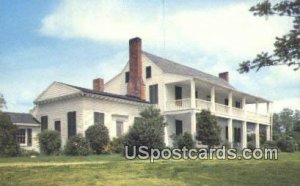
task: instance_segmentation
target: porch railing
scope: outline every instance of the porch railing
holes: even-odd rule
[[[180,110],[187,109],[191,108],[191,102],[190,98],[185,99],[171,100],[166,102],[166,106],[167,110]]]
[[[224,114],[229,114],[230,107],[229,106],[217,103],[215,103],[215,110],[217,113]]]
[[[196,108],[198,109],[200,109],[203,110],[201,109],[206,110],[211,110],[211,102],[209,101],[198,99],[196,99]]]

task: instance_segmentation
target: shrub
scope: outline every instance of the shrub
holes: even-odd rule
[[[23,156],[36,156],[40,155],[40,153],[36,151],[32,150],[21,149],[20,151],[20,155]]]
[[[227,149],[231,148],[231,143],[230,142],[226,140],[226,141],[223,142],[222,146],[225,146],[225,149]]]
[[[135,120],[133,125],[129,130],[128,134],[124,137],[124,145],[128,146],[128,155],[132,155],[133,153],[133,147],[139,148],[141,146],[147,146],[150,151],[150,148],[156,148],[161,149],[165,146],[164,141],[164,129],[165,125],[163,116],[160,114],[160,110],[152,107],[148,107],[140,113],[141,118]]]
[[[85,138],[80,135],[76,135],[71,137],[70,137],[65,146],[64,150],[64,154],[68,155],[77,156],[84,156],[89,155],[91,151],[90,150],[89,144],[86,138]]]
[[[278,139],[277,146],[282,152],[294,152],[296,150],[297,146],[296,142],[291,138],[286,137],[288,138],[283,138],[279,140]]]
[[[47,155],[55,155],[59,154],[61,146],[61,138],[60,133],[56,131],[46,130],[38,134],[38,137],[40,149],[41,153],[43,153]]]
[[[263,145],[262,143],[262,147],[263,149],[268,148],[277,148],[277,142],[275,141],[266,141]]]
[[[0,156],[17,156],[20,152],[19,144],[17,143],[16,139],[17,131],[17,127],[14,125],[12,123],[8,115],[4,113],[0,112]]]
[[[256,149],[256,146],[254,141],[249,141],[247,144],[247,148],[253,151]]]
[[[194,146],[194,142],[192,138],[192,135],[186,132],[182,135],[174,135],[172,136],[173,140],[173,146],[176,148],[183,149],[181,148],[186,147],[188,149],[192,149]]]
[[[124,137],[120,137],[118,138],[113,138],[113,139],[110,143],[110,147],[112,152],[116,153],[120,153],[124,152],[124,143],[123,145],[124,141]]]
[[[107,127],[106,127],[102,124],[95,124],[97,125],[93,125],[88,128],[85,133],[86,138],[90,145],[90,146],[94,153],[99,154],[101,153],[108,144],[109,142],[109,133]]]

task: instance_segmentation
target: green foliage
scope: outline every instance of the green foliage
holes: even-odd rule
[[[23,156],[29,157],[32,156],[36,156],[40,155],[40,153],[36,151],[32,150],[20,149],[20,155]]]
[[[248,141],[247,146],[247,148],[253,151],[254,149],[255,151],[256,146],[254,141]]]
[[[300,66],[300,4],[299,0],[290,1],[292,0],[284,0],[271,4],[269,0],[265,0],[265,1],[254,6],[250,8],[250,11],[254,13],[254,15],[261,16],[270,16],[275,15],[288,17],[293,18],[293,28],[286,34],[281,37],[276,37],[276,40],[274,44],[275,49],[272,54],[265,52],[258,54],[254,60],[250,61],[245,61],[240,64],[238,71],[241,73],[246,73],[253,69],[259,70],[263,67],[281,65],[286,65],[290,67],[294,67],[294,70],[299,70]]]
[[[102,152],[109,143],[109,132],[106,126],[102,124],[95,124],[97,125],[93,125],[88,128],[85,133],[86,138],[90,145],[90,146],[94,153],[99,154]]]
[[[0,156],[15,156],[19,154],[19,150],[20,150],[19,146],[16,140],[17,131],[17,127],[11,122],[9,116],[6,114],[0,111]]]
[[[61,143],[61,137],[59,132],[55,131],[48,130],[44,130],[44,131],[38,134],[38,137],[40,149],[41,152],[47,155],[57,155],[60,153]]]
[[[156,148],[160,149],[164,147],[165,146],[164,141],[164,129],[165,125],[163,116],[160,114],[160,110],[152,107],[148,107],[140,113],[141,118],[135,120],[133,125],[129,130],[128,134],[124,137],[124,145],[125,145],[129,146],[129,150],[128,153],[131,154],[132,152],[132,147],[134,146],[138,147],[142,146],[146,146],[150,149],[151,148]]]
[[[2,94],[0,92],[0,111],[4,108],[6,107],[6,102]]]
[[[226,142],[225,140],[222,144],[223,147],[224,145],[226,149],[232,148],[231,147],[231,143],[230,142],[226,140]]]
[[[284,137],[279,140],[278,139],[277,146],[282,152],[295,152],[293,151],[297,150],[297,144],[293,138],[289,136],[286,136]]]
[[[220,126],[217,124],[217,120],[216,116],[212,115],[211,114],[209,111],[202,110],[201,113],[197,113],[196,116],[197,121],[196,134],[197,134],[195,138],[203,143],[201,144],[208,145],[209,149],[212,146],[216,145],[220,145],[221,141],[221,135],[220,137],[221,130]]]
[[[266,148],[277,148],[277,142],[275,141],[266,141],[265,143],[261,145],[261,148],[265,149]]]
[[[288,135],[293,138],[293,139],[297,144],[298,150],[300,150],[299,146],[300,148],[300,131],[291,131],[293,132],[289,132]]]
[[[172,135],[173,141],[173,146],[176,148],[183,149],[181,148],[186,147],[188,149],[192,149],[194,146],[194,142],[192,138],[192,135],[189,133],[186,132],[182,135]]]
[[[300,120],[296,122],[295,121],[294,127],[294,131],[299,132],[300,132]]]
[[[113,138],[111,142],[110,143],[110,147],[112,152],[116,153],[120,153],[124,152],[124,143],[123,145],[124,141],[124,137],[120,137],[118,138]]]
[[[90,154],[91,152],[89,144],[86,138],[85,138],[80,135],[76,135],[71,137],[70,137],[67,142],[64,149],[64,154],[74,156],[85,156]]]

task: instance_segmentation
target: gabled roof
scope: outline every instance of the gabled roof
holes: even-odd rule
[[[27,113],[19,113],[9,112],[5,112],[5,114],[7,114],[10,118],[12,123],[16,123],[31,124],[39,124],[39,123],[31,114]]]
[[[150,103],[148,102],[135,97],[133,97],[122,95],[110,93],[105,92],[101,92],[90,89],[85,88],[76,86],[63,83],[59,82],[60,83],[71,87],[79,90],[83,92],[84,93],[99,95],[104,96],[115,98],[122,99],[130,101],[132,101],[144,103]]]
[[[182,65],[178,63],[154,55],[143,51],[143,54],[159,67],[163,72],[174,74],[192,76],[198,78],[202,80],[210,82],[217,85],[232,89],[234,89],[235,88],[226,81],[220,78],[195,69],[187,66]]]

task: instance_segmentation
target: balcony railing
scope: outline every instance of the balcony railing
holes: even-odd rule
[[[252,112],[246,111],[240,108],[233,107],[229,107],[229,106],[223,104],[215,103],[215,111],[212,111],[212,103],[209,101],[204,100],[200,99],[196,99],[196,105],[195,103],[196,109],[202,110],[209,110],[217,114],[230,116],[234,118],[241,119],[245,119],[249,121],[256,122],[266,123],[270,123],[270,116],[267,114],[263,114]],[[185,98],[187,99],[171,100],[167,101],[166,104],[166,111],[177,111],[182,110],[191,109],[191,99],[189,98]]]

